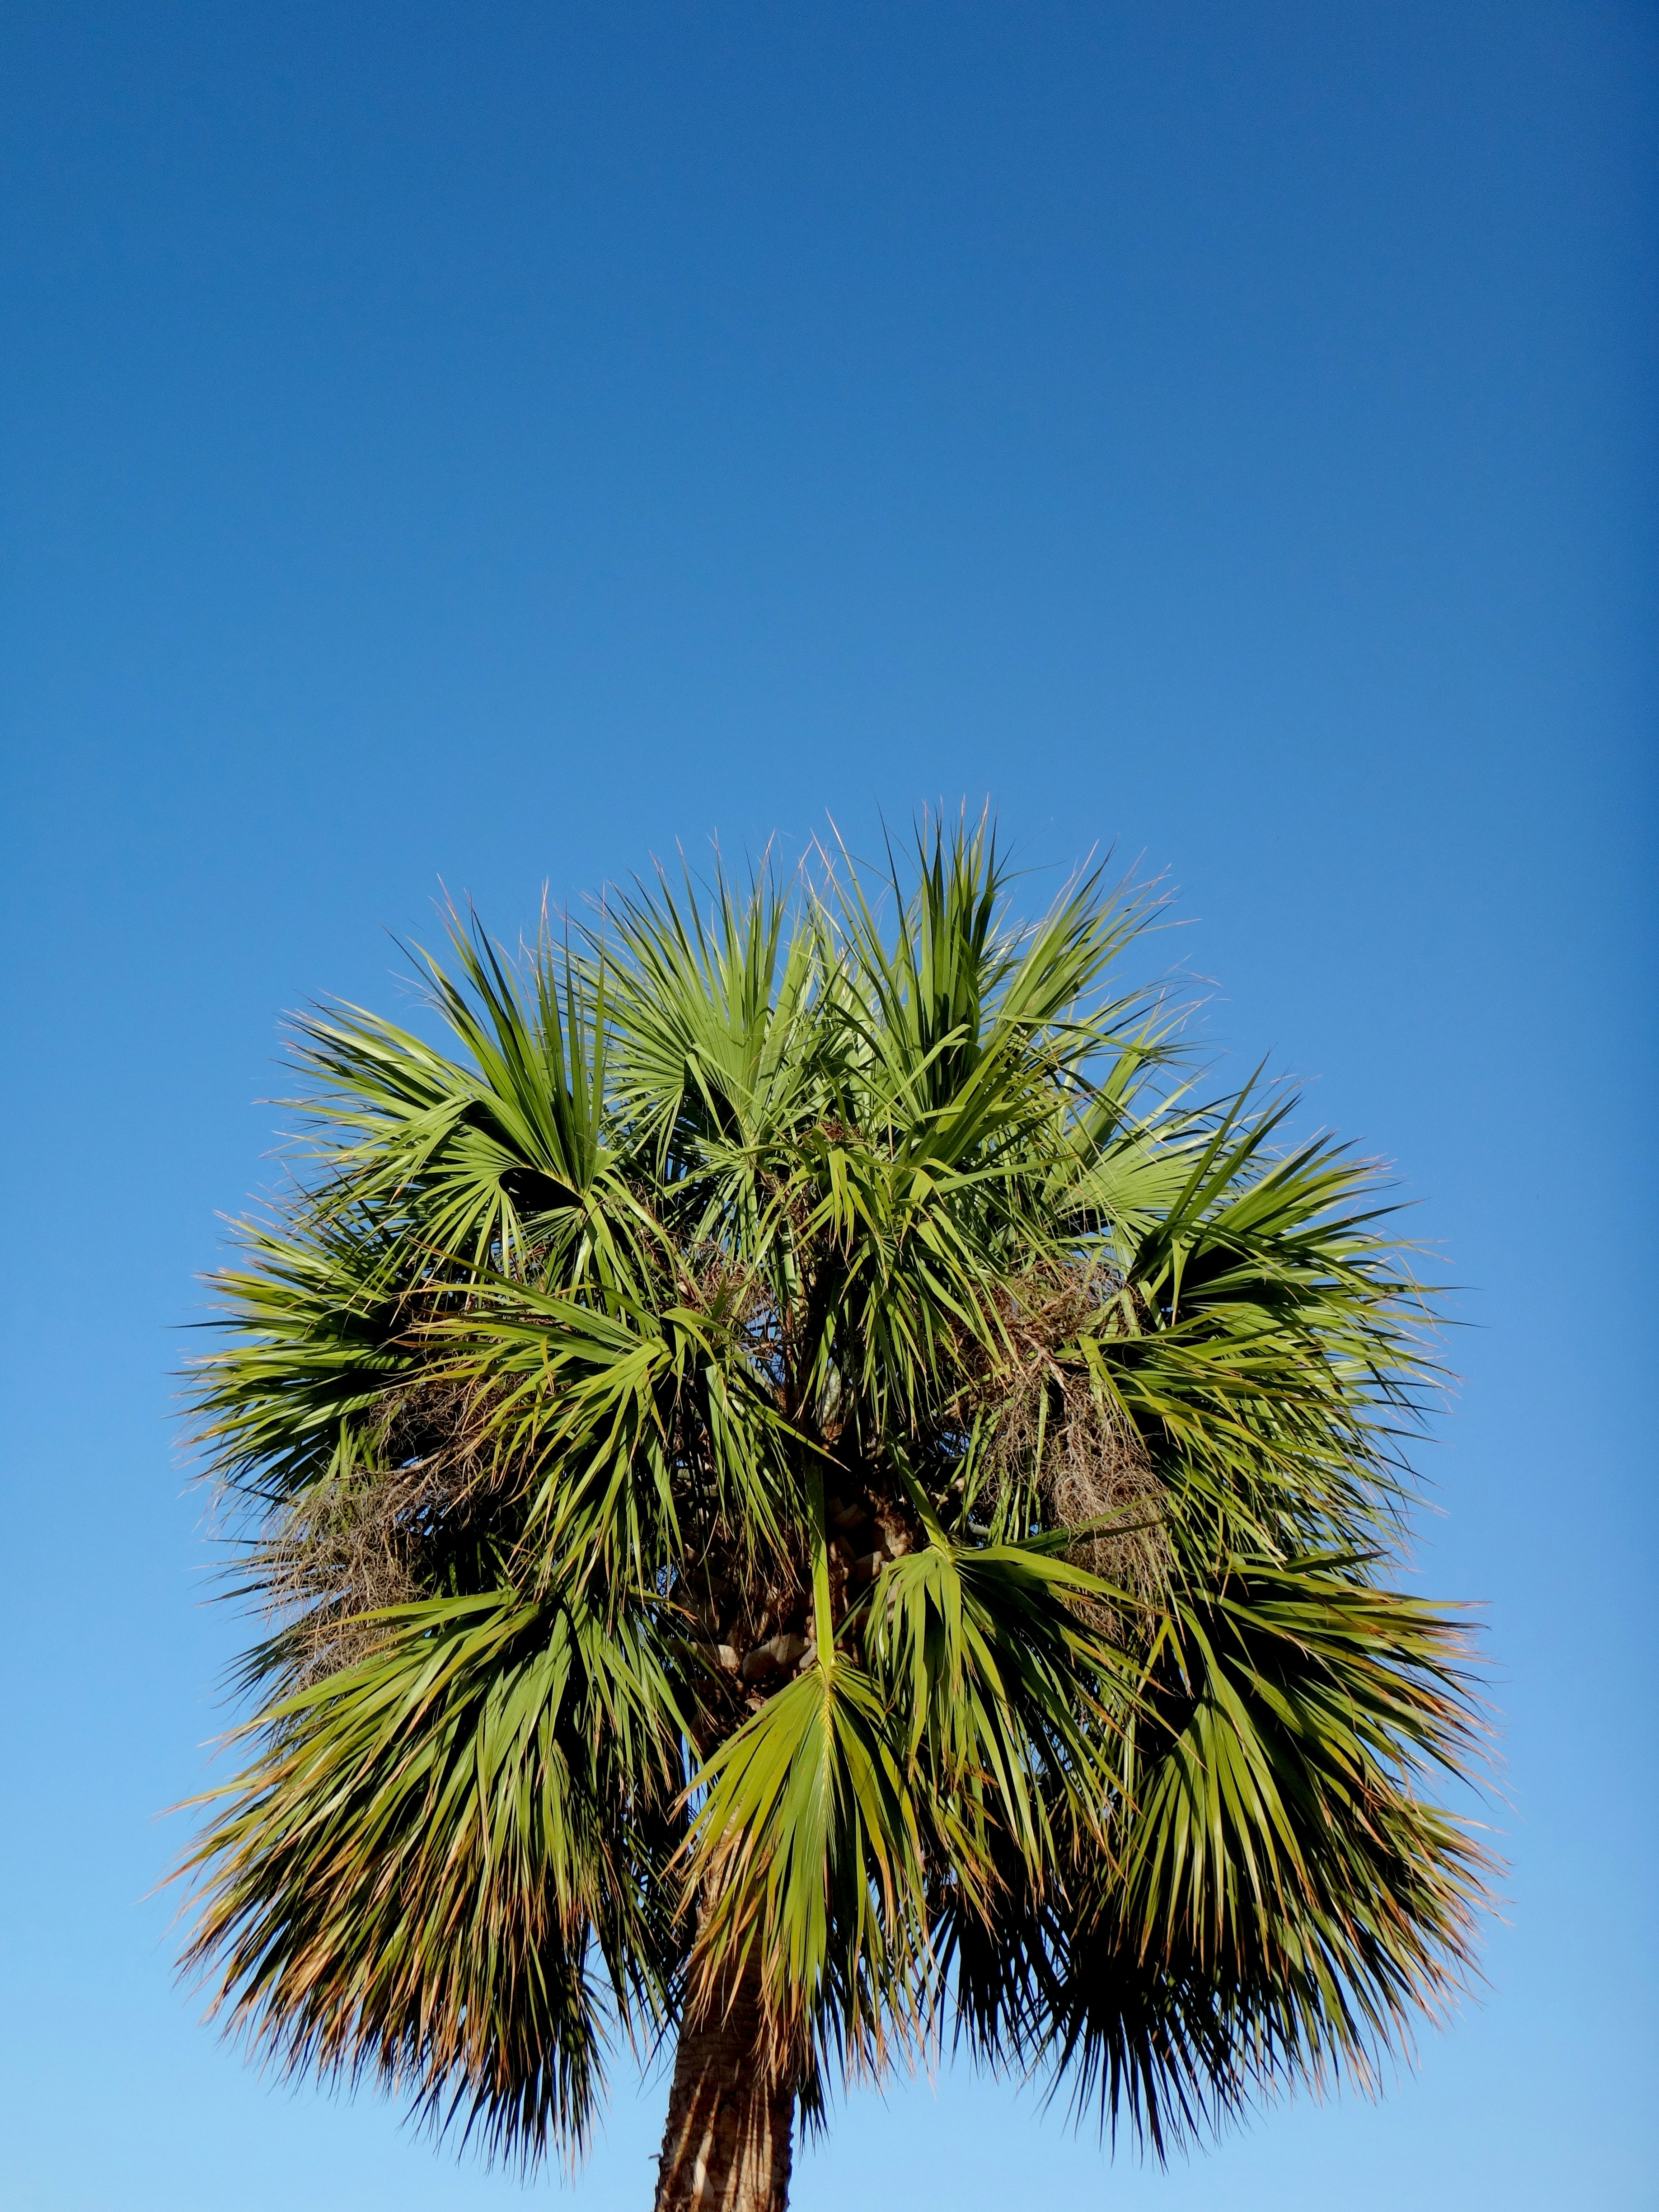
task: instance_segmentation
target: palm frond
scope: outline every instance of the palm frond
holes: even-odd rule
[[[614,2019],[649,2021],[661,2007],[674,1954],[672,1914],[658,1869],[675,1843],[680,1686],[647,1617],[603,1623],[572,1594],[526,1601],[499,1589],[475,1598],[426,1601],[384,1616],[379,1647],[354,1666],[283,1699],[256,1724],[264,1753],[226,1791],[190,1863],[207,1881],[189,1963],[219,1969],[215,2005],[289,2070],[377,2079],[441,2124],[457,2119],[503,2154],[533,2160],[550,2138],[579,2150],[590,2131],[603,2082],[602,2049]]]

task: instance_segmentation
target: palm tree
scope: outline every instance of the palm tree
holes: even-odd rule
[[[928,831],[873,893],[843,854],[791,884],[652,885],[514,963],[452,916],[453,958],[424,972],[453,1049],[350,1007],[300,1025],[312,1166],[221,1279],[228,1335],[196,1370],[212,1468],[249,1516],[246,1583],[275,1612],[244,1673],[261,1706],[191,1861],[201,1888],[191,1955],[233,2026],[290,2069],[378,2081],[509,2159],[580,2153],[602,2097],[607,2048],[677,2038],[657,2206],[756,2212],[785,2205],[794,2122],[821,2124],[833,2087],[951,2039],[980,2061],[1026,2070],[1158,2152],[1280,2087],[1371,2072],[1455,1986],[1481,1890],[1481,1851],[1422,1791],[1427,1771],[1465,1772],[1475,1738],[1455,1620],[1386,1583],[1408,1487],[1402,1447],[1432,1379],[1419,1291],[1388,1240],[1371,1172],[1326,1140],[1285,1144],[1287,1101],[1246,1091],[1207,1105],[1176,1087],[1156,1001],[1107,988],[1154,908],[1079,879],[1035,927],[1008,919],[1006,867],[985,824]]]

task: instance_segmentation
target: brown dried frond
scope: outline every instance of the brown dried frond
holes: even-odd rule
[[[1054,1526],[1085,1531],[1068,1555],[1107,1581],[1144,1597],[1154,1596],[1164,1583],[1169,1543],[1163,1526],[1164,1497],[1141,1438],[1126,1415],[1091,1379],[1073,1371],[1060,1388],[1060,1418],[1047,1424],[1038,1485]]]
[[[732,1329],[748,1328],[765,1316],[772,1303],[763,1274],[751,1264],[737,1261],[717,1244],[711,1243],[691,1249],[684,1256],[684,1265],[677,1269],[678,1294],[685,1304]]]
[[[428,1483],[398,1474],[370,1474],[310,1497],[258,1550],[255,1569],[270,1611],[290,1617],[286,1636],[296,1684],[310,1682],[350,1665],[368,1653],[380,1638],[378,1625],[362,1616],[413,1601],[420,1595],[403,1526],[419,1508]]]
[[[500,1470],[488,1453],[477,1392],[447,1381],[415,1383],[387,1397],[371,1438],[366,1463],[298,1501],[254,1553],[254,1579],[271,1614],[287,1617],[286,1638],[295,1684],[314,1680],[356,1662],[381,1639],[382,1625],[364,1617],[431,1594],[422,1570],[431,1561],[436,1534],[485,1489],[501,1489]]]
[[[998,1311],[1006,1350],[995,1362],[983,1359],[963,1398],[989,1425],[988,1462],[999,1492],[1024,1491],[1043,1526],[1080,1532],[1068,1558],[1137,1596],[1152,1597],[1164,1586],[1169,1548],[1163,1524],[1164,1493],[1139,1431],[1107,1387],[1085,1367],[1073,1349],[1079,1335],[1098,1332],[1122,1285],[1120,1277],[1104,1267],[1053,1264],[1010,1285]],[[1123,1632],[1115,1607],[1090,1607],[1094,1625],[1116,1636]]]

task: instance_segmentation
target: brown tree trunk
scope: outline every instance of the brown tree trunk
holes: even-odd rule
[[[763,2064],[758,1977],[752,1964],[734,1990],[714,2000],[702,2014],[681,2028],[660,2160],[656,2212],[785,2212],[791,2168],[793,2088],[770,2077]]]

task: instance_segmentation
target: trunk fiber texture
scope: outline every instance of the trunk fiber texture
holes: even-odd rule
[[[735,1986],[683,2027],[678,2042],[659,2169],[656,2212],[785,2212],[791,2169],[794,2094],[792,2087],[770,2077],[763,2064],[758,1977],[752,1965]]]

